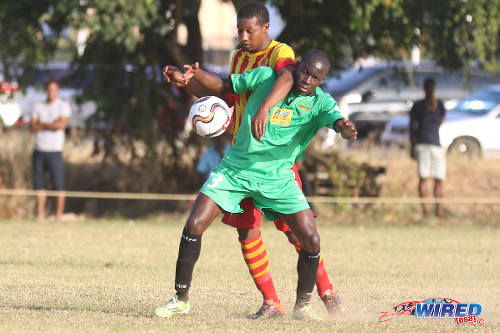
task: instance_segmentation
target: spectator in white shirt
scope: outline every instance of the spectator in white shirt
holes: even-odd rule
[[[35,146],[33,154],[33,178],[35,190],[45,190],[45,172],[49,170],[54,190],[59,191],[64,191],[64,171],[62,153],[65,137],[65,130],[70,113],[70,107],[68,103],[58,98],[59,86],[56,81],[51,81],[46,84],[47,100],[43,103],[39,103],[34,106],[30,127],[31,131],[35,133]],[[45,212],[46,194],[42,191],[37,196],[37,217],[39,221],[45,221]],[[56,219],[60,220],[63,214],[65,199],[62,193],[57,197],[56,212]]]

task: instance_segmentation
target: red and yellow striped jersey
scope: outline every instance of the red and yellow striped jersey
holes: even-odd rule
[[[241,73],[262,66],[267,66],[271,67],[276,71],[288,65],[295,63],[295,57],[293,49],[286,44],[272,40],[266,49],[262,51],[251,53],[242,49],[236,49],[232,56],[229,75],[237,73]],[[231,144],[234,140],[234,138],[240,126],[244,110],[250,93],[228,96],[234,103],[233,119],[232,120],[233,123],[231,135]]]

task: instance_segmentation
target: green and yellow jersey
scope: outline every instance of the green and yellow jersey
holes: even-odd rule
[[[272,87],[277,77],[273,69],[269,67],[260,67],[241,74],[232,74],[230,77],[233,89],[236,94],[251,92],[243,114],[239,130],[235,137],[233,145],[228,151],[219,166],[238,173],[238,177],[244,179],[269,182],[277,182],[287,178],[294,179],[294,174],[291,168],[298,154],[304,150],[318,130],[324,126],[332,127],[335,121],[342,118],[336,101],[319,87],[309,95],[299,95],[292,90],[287,97],[271,109],[265,135],[260,142],[252,136],[251,121],[261,103]]]

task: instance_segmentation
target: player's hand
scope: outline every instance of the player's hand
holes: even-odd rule
[[[191,65],[184,65],[184,67],[186,70],[183,75],[184,80],[184,84],[188,84],[192,77],[193,78],[195,76],[199,69],[199,64],[197,61],[195,64]]]
[[[177,67],[169,65],[168,65],[163,68],[162,73],[164,80],[169,83],[181,88],[185,86],[183,74]]]
[[[344,118],[339,122],[340,127],[340,131],[342,138],[347,139],[353,139],[353,140],[357,138],[357,130],[355,126],[352,122],[345,118]]]
[[[262,139],[265,134],[266,126],[268,121],[269,115],[269,110],[264,109],[260,106],[259,108],[254,116],[253,116],[251,124],[252,133],[255,139],[260,140],[258,141],[262,140]]]

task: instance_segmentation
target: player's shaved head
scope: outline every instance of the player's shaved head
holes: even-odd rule
[[[327,75],[330,68],[330,63],[325,53],[317,49],[313,49],[306,52],[297,66],[294,73],[294,88],[297,93],[303,95],[314,93],[314,90],[323,82]]]
[[[259,25],[263,25],[270,22],[269,16],[269,12],[265,5],[262,3],[254,1],[250,1],[243,4],[239,9],[237,15],[237,19],[249,19],[256,18]]]
[[[307,51],[304,55],[301,61],[304,65],[310,65],[316,68],[320,69],[326,73],[330,70],[331,65],[327,55],[322,51],[317,49],[314,49]]]

